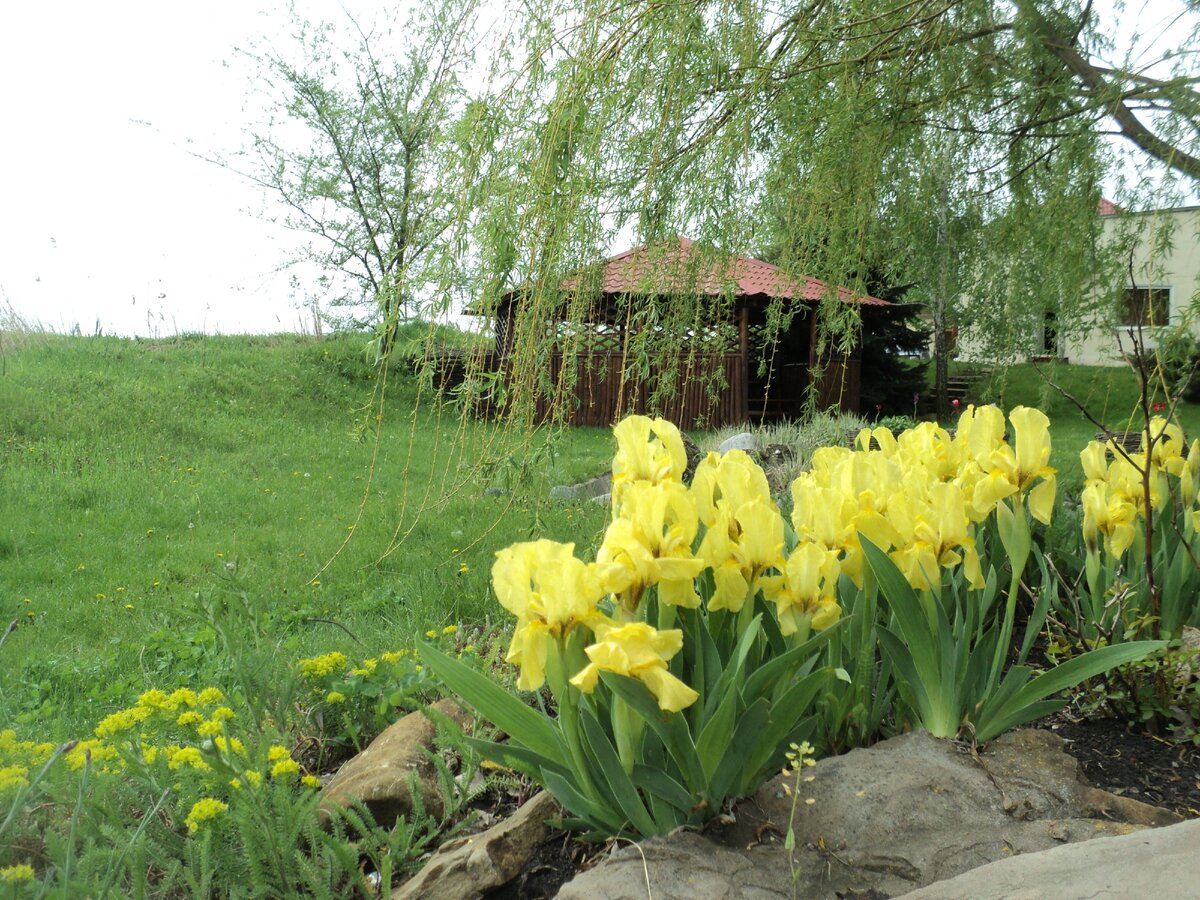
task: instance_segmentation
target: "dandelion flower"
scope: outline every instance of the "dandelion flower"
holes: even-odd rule
[[[27,786],[28,782],[25,776],[29,773],[27,767],[18,765],[10,765],[12,766],[0,767],[0,795],[3,795],[7,790]]]
[[[301,677],[314,679],[324,677],[344,668],[347,663],[347,657],[341,652],[335,651],[315,657],[301,660],[297,663]]]
[[[153,714],[153,709],[145,706],[139,706],[119,711],[108,716],[97,725],[95,732],[97,737],[104,738],[127,731]]]
[[[214,736],[214,744],[221,752],[226,753],[230,751],[241,756],[245,754],[245,747],[243,743],[239,738],[235,737],[228,739],[222,735]]]
[[[172,709],[176,709],[180,706],[193,707],[198,703],[198,697],[196,693],[190,689],[186,688],[180,688],[172,692],[168,699]]]
[[[153,709],[172,709],[170,702],[170,698],[162,690],[156,689],[152,689],[143,693],[139,698],[137,702],[137,706]]]
[[[170,769],[177,770],[186,767],[190,767],[200,771],[207,771],[211,767],[203,760],[200,749],[196,747],[190,746],[178,748],[170,755],[168,763]]]
[[[263,778],[262,773],[256,770],[247,770],[241,777],[233,779],[230,783],[236,789],[241,789],[244,784],[248,784],[252,787],[256,787],[260,786]]]
[[[209,705],[219,703],[225,699],[223,694],[218,688],[210,687],[202,690],[199,694],[197,699],[200,704]]]

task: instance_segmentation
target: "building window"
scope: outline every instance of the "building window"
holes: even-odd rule
[[[1124,290],[1120,324],[1124,326],[1140,327],[1145,326],[1164,326],[1169,323],[1170,305],[1170,288],[1128,288]]]
[[[1057,316],[1055,312],[1051,311],[1046,311],[1044,315],[1043,330],[1043,344],[1042,349],[1044,354],[1050,356],[1058,356],[1058,335]]]

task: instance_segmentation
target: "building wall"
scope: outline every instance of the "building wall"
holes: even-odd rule
[[[1134,240],[1132,281],[1140,288],[1168,288],[1170,292],[1170,324],[1178,324],[1200,289],[1200,207],[1101,217],[1102,240]],[[1127,269],[1124,275],[1106,290],[1113,298],[1112,320],[1109,324],[1098,327],[1081,340],[1057,340],[1057,353],[1051,351],[1043,329],[1029,335],[1025,347],[1010,359],[993,359],[972,336],[969,321],[965,322],[957,336],[955,357],[961,362],[994,365],[1006,365],[1025,361],[1036,356],[1059,356],[1077,364],[1115,366],[1125,365],[1122,353],[1133,349],[1128,326],[1119,325],[1118,300],[1131,280]],[[1169,221],[1173,225],[1170,251],[1160,255],[1154,253],[1156,241]],[[1157,327],[1140,328],[1141,338],[1149,349],[1155,347]],[[1191,327],[1200,339],[1200,304]]]
[[[1137,240],[1133,255],[1132,280],[1140,288],[1170,288],[1170,325],[1178,324],[1200,288],[1200,206],[1157,212],[1107,216],[1102,219],[1103,234],[1107,240],[1115,240],[1123,228],[1135,227]],[[1096,329],[1084,339],[1062,347],[1063,354],[1073,363],[1095,365],[1125,365],[1120,351],[1129,351],[1132,343],[1128,335],[1129,327],[1113,324]],[[1153,253],[1157,236],[1168,222],[1173,223],[1170,252],[1159,256]],[[1142,338],[1148,348],[1156,347],[1155,327],[1140,328]],[[1130,286],[1130,276],[1127,272],[1121,282],[1111,288],[1115,297],[1119,297],[1125,287]],[[1200,338],[1200,321],[1192,321],[1192,328]]]

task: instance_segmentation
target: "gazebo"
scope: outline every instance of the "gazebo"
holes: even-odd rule
[[[557,393],[567,389],[567,419],[573,424],[603,427],[630,413],[660,414],[685,427],[719,427],[800,416],[810,385],[810,372],[822,373],[815,386],[817,407],[858,411],[861,365],[857,352],[817,359],[818,303],[829,295],[863,310],[889,305],[887,301],[839,288],[833,294],[821,279],[790,276],[779,267],[750,257],[726,257],[704,252],[685,237],[658,244],[640,246],[607,259],[601,266],[562,279],[555,303],[532,318],[556,331],[548,373]],[[472,307],[467,314],[493,316],[496,343],[493,364],[511,377],[513,353],[519,352],[518,326],[528,327],[532,294],[526,287],[502,294],[493,312]],[[704,297],[701,308],[714,311],[710,320],[663,332],[662,317],[644,314],[657,303],[662,310],[682,296]],[[638,342],[647,329],[659,329],[652,339],[671,345],[670,352],[654,354],[659,368],[648,372],[636,362]],[[768,309],[780,302],[787,315],[769,342]],[[537,417],[547,416],[556,395],[544,389],[537,396]]]

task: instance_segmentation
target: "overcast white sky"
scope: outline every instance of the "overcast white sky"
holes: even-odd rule
[[[284,267],[294,252],[296,237],[255,215],[268,200],[251,183],[192,154],[229,155],[242,146],[254,113],[245,106],[253,69],[234,50],[266,35],[286,44],[288,21],[283,3],[272,0],[211,0],[203,4],[118,0],[108,2],[9,0],[0,4],[0,80],[4,93],[5,134],[0,141],[0,168],[4,181],[0,236],[0,312],[7,307],[54,330],[148,335],[195,331],[231,333],[294,330],[312,318],[298,309],[316,273],[297,269],[302,296],[295,296]],[[305,18],[341,21],[343,5],[362,12],[378,8],[368,1],[299,0],[297,5]],[[1131,4],[1127,18],[1152,37],[1160,33],[1163,12],[1175,0]]]
[[[69,1],[0,3],[0,84],[4,85],[6,132],[0,143],[0,167],[5,183],[0,235],[0,304],[56,330],[103,328],[105,333],[171,334],[189,330],[229,332],[296,330],[301,317],[284,266],[294,249],[296,237],[256,216],[266,199],[259,190],[235,174],[199,159],[192,153],[228,155],[242,146],[250,112],[244,108],[253,67],[233,50],[259,36],[277,34],[285,43],[288,19],[281,4],[267,0],[214,0],[201,4],[119,0],[110,3]],[[310,16],[338,16],[341,6],[328,2],[299,3]]]

